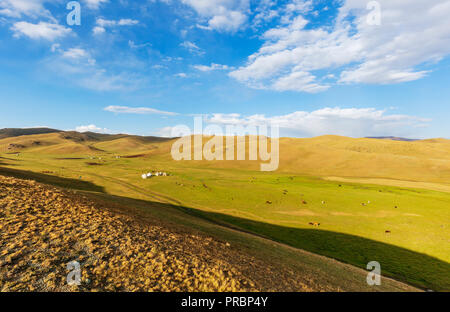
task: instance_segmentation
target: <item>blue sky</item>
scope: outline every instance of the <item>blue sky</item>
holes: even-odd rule
[[[254,125],[272,122],[280,125],[283,136],[307,137],[325,134],[337,134],[355,137],[393,135],[418,138],[437,137],[450,137],[449,79],[450,67],[450,0],[379,1],[267,0],[157,0],[137,1],[115,0],[80,0],[81,25],[68,25],[66,19],[68,13],[66,0],[0,0],[0,127],[28,127],[45,126],[67,130],[131,133],[145,135],[170,135],[170,128],[179,124],[193,125],[192,116],[202,114],[206,123]]]

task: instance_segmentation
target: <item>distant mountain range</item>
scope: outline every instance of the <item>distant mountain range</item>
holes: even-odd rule
[[[406,142],[418,141],[418,139],[411,139],[399,137],[389,136],[382,136],[380,137],[367,137],[365,138],[374,139],[387,139],[397,141],[408,141]]]
[[[0,139],[3,138],[13,137],[25,135],[45,134],[52,133],[62,132],[64,131],[54,129],[46,128],[3,128],[5,129],[0,129]]]
[[[62,138],[65,139],[77,142],[92,141],[100,141],[111,140],[129,137],[134,138],[139,138],[139,139],[151,142],[166,141],[169,139],[151,136],[143,136],[123,134],[106,134],[91,132],[84,132],[82,133],[74,131],[66,131],[48,128],[5,128],[0,130],[0,139],[29,135],[37,135],[55,133],[60,133]]]
[[[43,128],[8,128],[0,129],[0,139],[19,136],[28,135],[44,134],[53,133],[65,133],[63,134],[67,139],[71,139],[77,141],[99,141],[112,139],[116,139],[126,137],[138,137],[150,139],[154,142],[158,137],[151,136],[141,136],[122,134],[103,134],[91,132],[87,132],[81,133],[74,131],[66,131],[42,127]],[[399,137],[391,136],[381,136],[379,137],[365,137],[371,139],[387,139],[397,141],[404,141],[409,142],[414,141],[418,141],[418,139],[411,139]],[[166,138],[161,138],[161,141],[166,141]]]

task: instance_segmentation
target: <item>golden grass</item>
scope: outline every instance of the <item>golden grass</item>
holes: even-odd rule
[[[203,238],[195,236],[183,236],[169,231],[161,227],[138,224],[131,218],[100,209],[86,198],[70,194],[29,181],[0,177],[0,235],[2,243],[0,247],[0,291],[84,291],[88,290],[97,291],[221,291],[256,290],[254,283],[220,258],[212,258],[208,253],[208,249],[227,249],[228,244],[214,242],[209,238]],[[78,286],[68,286],[66,282],[66,264],[72,261],[78,261],[82,267],[82,284]],[[194,246],[200,247],[204,251],[196,254]]]

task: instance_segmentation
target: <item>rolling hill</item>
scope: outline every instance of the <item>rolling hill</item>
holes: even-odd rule
[[[378,181],[385,179],[408,182],[422,182],[448,184],[450,180],[450,140],[442,139],[434,139],[411,141],[399,141],[388,139],[352,138],[337,136],[322,136],[308,139],[280,138],[280,162],[278,172],[313,175],[328,178],[336,177],[374,179]],[[116,135],[89,133],[67,132],[49,129],[32,129],[38,132],[46,130],[46,134],[31,134],[30,129],[11,129],[15,131],[5,131],[1,132],[19,134],[26,130],[30,134],[19,136],[12,136],[0,139],[0,152],[33,152],[51,155],[74,155],[83,156],[101,154],[136,155],[160,158],[171,161],[170,148],[175,139],[126,135],[122,134]],[[188,161],[185,165],[218,168],[259,170],[259,162],[251,161],[228,161]],[[203,144],[207,142],[208,138],[204,137]],[[246,160],[248,158],[248,146]],[[224,150],[229,147],[224,146]]]
[[[29,135],[0,139],[0,174],[22,178],[31,178],[42,182],[82,191],[109,200],[123,202],[126,207],[141,207],[145,212],[162,219],[196,228],[202,219],[201,230],[223,239],[223,228],[265,238],[271,241],[338,260],[362,268],[371,260],[381,261],[385,275],[424,289],[450,290],[450,259],[448,218],[450,218],[450,140],[440,139],[412,141],[326,136],[304,139],[280,138],[280,166],[276,172],[259,172],[260,161],[173,161],[170,151],[175,139],[160,139],[123,135],[96,135],[65,132]],[[154,171],[168,172],[169,176],[142,180],[141,174]],[[252,239],[239,237],[236,242],[251,249]],[[274,246],[264,257],[271,257],[280,251]],[[296,260],[288,257],[279,261],[285,264]],[[203,137],[204,145],[210,137]],[[257,137],[246,137],[247,142]],[[196,221],[185,221],[191,217]]]

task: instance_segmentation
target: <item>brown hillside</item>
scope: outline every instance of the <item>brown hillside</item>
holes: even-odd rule
[[[93,202],[85,197],[34,182],[0,176],[0,290],[5,291],[172,291],[201,291],[312,290],[328,289],[320,287],[313,289],[300,282],[302,278],[282,269],[274,267],[236,251],[228,244],[206,237],[175,231],[160,224],[144,223],[131,216],[116,212],[102,202]],[[78,286],[66,286],[67,263],[76,260],[82,265],[82,284]]]

